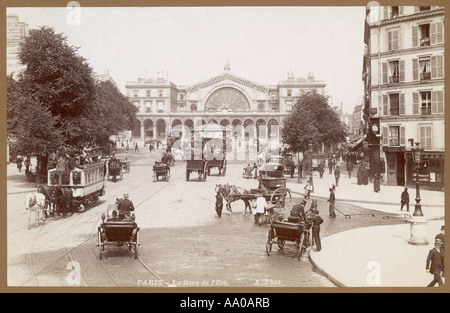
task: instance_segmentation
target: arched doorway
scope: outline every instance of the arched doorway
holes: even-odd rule
[[[135,119],[133,123],[132,136],[134,138],[140,138],[141,134],[141,124],[140,120],[136,119]]]
[[[166,136],[166,122],[162,119],[158,119],[156,123],[156,134],[157,138],[165,138]]]
[[[144,138],[145,140],[149,139],[153,139],[154,135],[154,131],[153,127],[154,125],[152,120],[148,119],[144,121],[145,138]]]

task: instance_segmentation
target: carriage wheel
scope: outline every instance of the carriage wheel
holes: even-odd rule
[[[278,247],[281,249],[283,249],[285,244],[285,241],[280,239],[278,239],[277,242]]]
[[[269,255],[269,257],[272,250],[272,233],[270,229],[268,232],[267,238],[266,249],[267,256],[268,255]]]
[[[290,189],[283,187],[278,187],[272,194],[270,198],[270,203],[275,205],[276,212],[280,214],[291,209],[292,207],[292,197],[290,191]]]

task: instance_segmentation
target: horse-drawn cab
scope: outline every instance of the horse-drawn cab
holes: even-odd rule
[[[97,244],[100,248],[99,255],[99,259],[102,259],[103,255],[107,252],[107,246],[110,245],[117,244],[117,246],[121,246],[125,245],[129,251],[133,253],[135,258],[138,258],[139,234],[139,228],[135,220],[135,215],[122,217],[119,215],[116,207],[117,203],[114,205],[108,205],[107,212],[102,214],[102,222],[98,229],[98,242]]]
[[[116,182],[118,178],[119,179],[121,180],[123,177],[123,168],[122,161],[113,157],[108,162],[108,180],[113,180],[111,181]]]

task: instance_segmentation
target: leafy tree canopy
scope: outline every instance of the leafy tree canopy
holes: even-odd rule
[[[316,90],[312,90],[303,92],[296,101],[291,114],[286,117],[283,123],[281,130],[282,139],[289,147],[292,152],[306,152],[310,143],[317,147],[322,144],[329,145],[345,141],[346,132],[344,123],[342,123],[336,110],[329,105],[327,97],[318,94]]]

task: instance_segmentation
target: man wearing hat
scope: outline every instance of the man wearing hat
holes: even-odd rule
[[[443,284],[441,273],[445,271],[444,254],[442,248],[441,250],[442,245],[442,241],[438,239],[435,240],[434,248],[430,250],[426,262],[426,271],[434,275],[434,277],[430,284],[426,287],[433,287],[437,282],[441,287]]]
[[[445,227],[446,226],[442,225],[440,231],[440,233],[436,235],[435,240],[438,239],[442,241],[442,245],[441,249],[445,248],[444,247],[445,241]]]
[[[306,221],[305,206],[307,203],[307,201],[306,200],[302,200],[301,203],[294,205],[292,209],[291,208],[290,216],[293,217],[299,217]]]
[[[133,210],[135,209],[132,201],[130,200],[129,199],[129,194],[125,192],[124,197],[118,204],[117,208],[119,212],[119,218],[129,217],[131,215],[131,211],[135,211]]]
[[[335,197],[334,190],[333,188],[329,188],[330,194],[329,199],[327,201],[330,203],[329,208],[329,215],[330,217],[335,218],[336,216],[334,209],[335,201]]]

